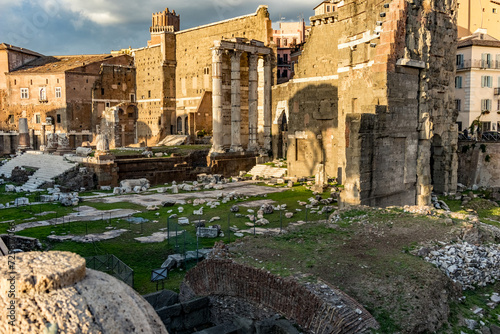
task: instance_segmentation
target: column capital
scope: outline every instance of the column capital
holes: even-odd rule
[[[239,61],[240,61],[241,57],[241,56],[243,53],[243,51],[239,50],[233,50],[230,52],[231,60],[232,62]]]
[[[220,62],[222,61],[222,57],[224,53],[225,50],[220,48],[212,48],[212,61],[215,62]]]

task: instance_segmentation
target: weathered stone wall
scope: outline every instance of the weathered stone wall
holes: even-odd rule
[[[454,51],[456,47],[454,1],[429,1],[415,3],[404,0],[392,1],[387,9],[382,2],[367,0],[348,1],[334,13],[310,18],[313,25],[310,37],[300,57],[294,79],[286,84],[275,87],[273,91],[273,134],[278,133],[280,114],[286,113],[288,121],[288,157],[289,174],[296,176],[312,176],[318,165],[324,164],[326,173],[339,179],[345,186],[342,196],[342,203],[382,206],[404,204],[425,204],[429,202],[433,184],[436,192],[453,191],[456,187],[456,145],[455,114],[453,106]],[[279,141],[275,139],[274,150],[278,151]],[[325,47],[325,41],[329,42],[330,47]]]
[[[468,187],[475,185],[482,187],[492,188],[496,188],[500,187],[500,142],[484,142],[460,141],[458,144],[458,182]]]
[[[161,35],[161,44],[136,50],[134,54],[136,70],[137,93],[138,107],[138,120],[137,129],[139,141],[146,141],[155,142],[163,135],[172,133],[172,120],[175,116],[175,53],[176,45],[174,33],[166,32]]]
[[[100,124],[103,113],[106,108],[116,106],[120,106],[119,117],[120,119],[118,133],[121,134],[123,125],[127,136],[135,137],[135,124],[137,117],[137,113],[135,105],[136,83],[136,72],[135,67],[125,66],[117,65],[119,66],[107,65],[106,64],[101,66],[98,79],[94,84],[92,91],[92,131],[96,134],[96,125]],[[122,146],[120,137],[116,146]]]
[[[292,319],[303,328],[318,333],[361,333],[376,326],[376,322],[364,308],[346,295],[344,300],[352,307],[345,307],[339,308],[333,305],[329,305],[318,296],[294,280],[280,278],[262,270],[238,264],[230,260],[205,260],[187,273],[180,296],[194,294],[201,296],[213,295],[239,297],[263,307],[270,308],[288,319]],[[362,312],[358,314],[353,309],[357,309]]]
[[[197,116],[203,112],[199,107],[203,107],[211,113],[212,103],[207,100],[210,104],[199,105],[205,91],[212,91],[212,50],[214,42],[223,39],[231,39],[237,37],[258,40],[268,46],[273,32],[267,6],[260,6],[255,13],[241,17],[223,21],[177,32],[176,37],[177,42],[176,93],[176,117],[185,117],[193,113]],[[248,62],[247,55],[242,55],[240,64],[241,74],[241,108],[242,112],[241,125],[241,134],[242,142],[246,142],[248,137]],[[229,55],[224,55],[222,71],[224,101],[231,101],[231,64]],[[231,145],[231,120],[230,116],[231,104],[228,102],[223,105],[225,115],[223,119],[224,133],[224,144]],[[206,131],[212,132],[212,124],[205,121]],[[182,131],[185,135],[183,128],[176,131]]]

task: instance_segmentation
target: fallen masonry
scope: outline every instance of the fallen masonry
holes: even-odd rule
[[[464,289],[474,289],[474,286],[485,286],[489,283],[493,283],[500,278],[500,245],[496,244],[478,246],[466,242],[448,245],[440,249],[431,251],[425,256],[425,260],[435,265],[454,281],[460,283]]]

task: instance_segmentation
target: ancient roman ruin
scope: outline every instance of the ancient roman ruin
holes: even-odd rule
[[[124,49],[103,55],[47,56],[9,44],[0,44],[0,152],[8,156],[0,166],[0,256],[0,274],[14,278],[0,281],[1,290],[15,289],[16,298],[0,293],[0,333],[15,332],[186,333],[356,333],[383,332],[417,333],[465,330],[497,333],[500,299],[496,291],[500,274],[499,189],[489,192],[479,186],[497,185],[499,147],[459,139],[454,86],[457,62],[457,2],[453,0],[329,0],[319,3],[308,23],[280,23],[281,30],[274,30],[267,5],[259,6],[254,13],[181,30],[181,16],[170,8],[152,14],[149,40],[141,47]],[[8,325],[9,316],[15,318],[15,326]]]

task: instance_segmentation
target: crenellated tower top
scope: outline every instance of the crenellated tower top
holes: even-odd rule
[[[175,32],[180,30],[180,16],[174,12],[175,10],[170,11],[169,8],[166,8],[165,11],[152,14],[152,25],[150,28],[150,32],[152,33],[171,32],[172,30]]]

